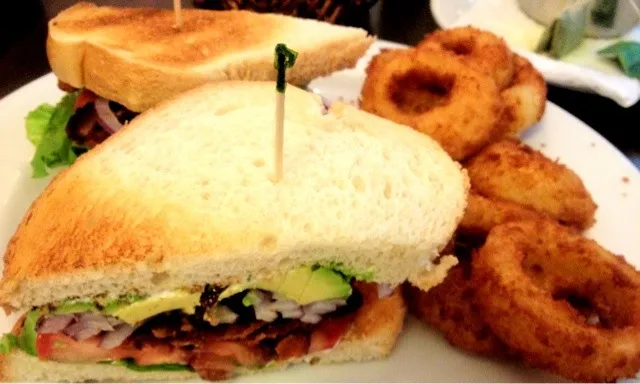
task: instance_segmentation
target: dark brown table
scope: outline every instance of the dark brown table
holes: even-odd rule
[[[45,51],[46,25],[48,19],[52,17],[60,10],[74,3],[74,0],[21,0],[4,2],[0,18],[0,97],[49,72]],[[612,101],[599,96],[550,86],[548,98],[592,127],[611,142],[640,168],[640,141],[637,137],[640,129],[640,103],[630,108],[622,108]],[[371,9],[368,19],[354,21],[354,24],[366,27],[380,38],[408,44],[416,44],[427,33],[438,28],[430,12],[428,0],[383,0]],[[99,4],[108,4],[137,6],[141,5],[167,8],[171,6],[171,0],[93,0]],[[183,0],[184,7],[189,7],[188,0]]]

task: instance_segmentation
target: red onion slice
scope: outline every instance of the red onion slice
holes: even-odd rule
[[[82,341],[90,338],[99,334],[102,330],[95,328],[90,328],[85,325],[78,322],[68,327],[63,332],[77,341]]]
[[[121,324],[124,324],[125,322],[117,318],[113,317],[109,316],[111,317],[107,317],[107,320],[110,325],[114,327]]]
[[[263,306],[259,306],[261,307],[254,307],[256,319],[267,322],[271,322],[277,319],[278,315],[277,312],[274,311]]]
[[[109,332],[105,334],[100,344],[100,347],[106,349],[111,349],[115,348],[119,346],[134,332],[135,328],[128,324],[121,324],[116,327],[114,331]]]
[[[94,105],[100,125],[107,131],[112,134],[118,131],[123,125],[119,121],[116,115],[111,109],[109,105],[109,101],[101,97],[96,99]]]
[[[319,301],[312,303],[308,305],[304,308],[305,313],[309,313],[313,314],[314,313],[320,315],[335,311],[338,306],[342,306],[346,304],[346,301],[342,299],[335,299],[333,300],[327,300]]]
[[[98,334],[103,331],[114,331],[113,327],[109,322],[106,316],[92,313],[84,313],[77,317],[77,321],[71,325],[67,327],[64,331],[65,334],[79,341],[87,339]]]
[[[78,323],[84,323],[87,327],[91,328],[95,328],[104,331],[113,331],[114,327],[111,324],[106,316],[100,314],[88,313],[84,313],[78,318]]]
[[[75,316],[72,314],[61,315],[47,316],[43,319],[37,330],[37,333],[42,334],[51,334],[60,332],[63,330],[74,320]]]
[[[282,311],[281,314],[284,319],[291,319],[295,318],[295,319],[299,318],[303,316],[303,312],[301,308],[297,308],[292,310],[286,311]]]
[[[300,319],[302,322],[314,324],[318,323],[321,319],[320,315],[316,314],[309,313],[305,313]]]

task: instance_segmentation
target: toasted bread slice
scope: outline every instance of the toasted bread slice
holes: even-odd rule
[[[134,290],[143,295],[213,283],[223,286],[246,281],[248,276],[261,280],[284,274],[300,265],[339,264],[359,274],[366,274],[375,282],[398,284],[409,280],[419,285],[436,271],[433,262],[450,239],[465,211],[469,182],[459,163],[453,161],[436,142],[421,133],[338,102],[326,112],[319,97],[295,87],[287,86],[286,97],[284,156],[284,177],[278,182],[272,181],[274,158],[275,82],[218,82],[191,91],[146,112],[58,175],[31,207],[10,242],[5,255],[4,275],[0,283],[0,304],[21,308],[46,304],[67,298],[125,294]]]
[[[384,358],[390,354],[403,327],[407,307],[398,288],[393,295],[387,298],[374,301],[372,305],[365,305],[359,311],[353,323],[343,338],[333,349],[312,354],[299,359],[279,363],[270,369],[284,369],[290,365],[308,362],[324,364],[353,361],[364,361]],[[150,372],[141,372],[133,371],[121,366],[100,364],[74,364],[43,361],[20,350],[16,349],[8,355],[0,355],[0,380],[7,382],[133,382],[141,381],[154,382],[164,381],[177,382],[199,379],[196,373],[183,371],[175,372],[160,371]],[[237,374],[246,375],[265,371],[240,370]]]
[[[143,111],[166,99],[209,81],[226,80],[275,80],[274,49],[277,43],[284,43],[299,53],[297,63],[287,74],[289,83],[303,85],[317,77],[327,75],[337,70],[353,67],[374,41],[363,29],[339,26],[317,21],[272,14],[260,14],[247,11],[233,11],[183,10],[183,24],[180,29],[174,28],[174,14],[169,9],[98,7],[90,3],[79,3],[60,13],[49,22],[47,53],[52,70],[61,81],[78,88],[86,88],[107,99],[118,102],[135,112]]]

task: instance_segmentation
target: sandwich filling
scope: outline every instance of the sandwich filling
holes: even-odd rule
[[[75,299],[31,309],[14,327],[13,331],[2,338],[0,350],[5,353],[17,348],[40,359],[66,363],[93,363],[121,365],[137,371],[164,370],[193,370],[204,380],[218,380],[232,377],[238,369],[257,369],[301,358],[313,359],[317,354],[334,348],[360,315],[395,292],[391,287],[363,281],[368,275],[348,275],[336,269],[316,266],[298,268],[281,277],[266,281],[249,281],[227,287],[207,286],[166,292],[157,295],[143,296],[133,293],[117,298],[100,297],[88,299]]]
[[[86,89],[78,90],[66,84],[59,82],[59,88],[68,92],[57,105],[43,104],[28,114],[26,121],[27,137],[37,149],[31,163],[34,177],[43,177],[48,175],[52,167],[71,165],[79,155],[101,143],[138,115],[117,103],[103,98]]]

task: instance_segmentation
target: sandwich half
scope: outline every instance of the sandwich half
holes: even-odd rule
[[[425,290],[440,282],[456,259],[440,253],[450,239],[464,212],[469,183],[465,172],[432,139],[411,129],[366,113],[348,105],[336,102],[327,110],[317,96],[292,86],[287,87],[283,179],[272,181],[275,90],[273,82],[219,82],[197,88],[149,110],[59,174],[32,205],[8,245],[0,288],[0,304],[8,311],[26,312],[0,344],[0,378],[11,381],[60,381],[217,380],[300,362],[344,362],[384,358],[391,352],[402,328],[406,309],[398,288],[405,280]]]
[[[50,65],[62,89],[69,92],[58,106],[57,126],[45,130],[60,132],[62,137],[44,137],[44,148],[34,157],[34,176],[45,176],[51,166],[72,164],[78,154],[95,146],[139,113],[169,98],[210,81],[235,80],[275,80],[277,74],[272,63],[275,44],[284,43],[299,53],[296,66],[288,71],[288,82],[303,86],[315,78],[354,66],[375,39],[362,29],[335,25],[318,21],[273,14],[260,14],[247,11],[216,11],[189,9],[183,10],[183,26],[176,29],[173,11],[164,9],[107,7],[81,2],[63,11],[50,21],[48,26],[47,53]],[[27,129],[41,133],[51,120],[42,118],[46,111],[53,115],[53,106],[45,106],[31,118],[33,126]],[[30,137],[39,137],[35,132]]]

